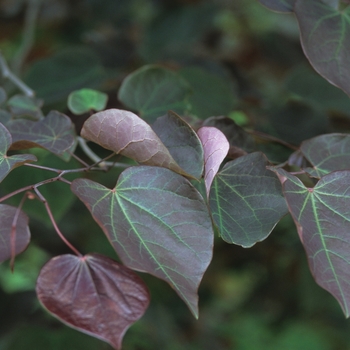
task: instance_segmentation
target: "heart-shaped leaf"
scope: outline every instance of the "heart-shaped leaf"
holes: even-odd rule
[[[321,178],[314,188],[306,188],[298,178],[281,169],[274,169],[278,174],[283,185],[283,191],[291,214],[296,224],[301,241],[306,251],[310,269],[317,283],[332,294],[340,304],[347,318],[349,317],[350,297],[349,287],[350,273],[350,215],[349,211],[350,203],[350,171],[345,170],[333,172]]]
[[[90,180],[82,179],[74,180],[71,187],[73,192],[82,200],[107,236],[124,264],[133,269],[147,272],[168,282],[189,307],[194,316],[198,317],[198,299],[197,290],[204,273],[212,258],[213,238],[213,231],[210,216],[206,205],[202,197],[187,179],[165,168],[144,166],[127,168],[120,176],[115,189],[109,189]]]
[[[273,173],[266,169],[268,162],[265,156],[260,152],[256,152],[236,159],[227,163],[224,167],[215,177],[210,192],[210,206],[215,224],[216,224],[222,237],[226,242],[240,245],[244,247],[250,247],[256,243],[265,239],[270,233],[278,222],[288,211],[282,192],[281,186],[277,177]]]
[[[33,121],[23,119],[11,121],[7,126],[12,136],[13,142],[11,149],[23,149],[35,147],[40,147],[60,156],[73,145],[75,141],[75,135],[74,126],[69,118],[65,115],[56,111],[51,111],[45,118],[35,122]]]
[[[300,29],[302,46],[305,54],[316,71],[330,82],[344,90],[349,96],[350,92],[350,72],[348,68],[350,65],[350,7],[343,9],[338,9],[338,0],[296,0],[294,10]]]
[[[152,123],[158,117],[166,114],[168,110],[172,110],[181,115],[189,109],[189,105],[188,98],[191,92],[189,85],[181,76],[170,70],[158,66],[148,65],[137,70],[128,76],[123,82],[119,90],[118,97],[126,106],[139,112],[142,118]]]
[[[110,109],[94,114],[86,120],[81,131],[81,136],[100,145],[105,148],[130,158],[142,164],[165,167],[184,175],[192,176],[188,174],[178,165],[157,135],[148,124],[132,112],[115,109]]]
[[[313,176],[321,178],[320,177],[333,171],[340,170],[350,169],[350,135],[346,134],[328,134],[315,137],[302,143],[300,149],[302,153],[313,166],[313,169],[306,169]]]
[[[108,99],[108,95],[97,90],[89,89],[84,88],[84,89],[77,90],[71,93],[68,97],[68,107],[72,113],[79,115],[88,112],[92,110],[99,111],[105,109]]]
[[[296,0],[259,0],[259,2],[268,8],[275,11],[286,13],[292,12],[293,10],[294,4]]]
[[[15,95],[8,100],[7,104],[12,114],[17,117],[22,116],[30,116],[33,120],[38,120],[43,117],[41,109],[43,102],[42,100],[23,95]]]
[[[36,290],[39,300],[47,310],[69,326],[107,342],[117,349],[121,348],[122,339],[127,329],[143,315],[148,306],[150,297],[147,288],[141,279],[132,271],[109,258],[95,254],[90,254],[80,257],[67,254],[52,258],[42,269],[37,282]]]
[[[30,241],[30,233],[28,225],[28,218],[26,214],[21,211],[18,214],[18,208],[3,204],[0,204],[0,238],[1,242],[0,247],[0,263],[20,253],[25,250],[28,245]],[[12,229],[13,224],[15,224],[15,230]]]
[[[27,162],[32,162],[37,160],[36,156],[29,154],[21,154],[17,155],[7,156],[7,152],[12,142],[12,138],[8,130],[0,122],[0,182],[7,176],[10,171],[19,166]]]
[[[200,179],[202,175],[204,165],[203,154],[203,150],[201,142],[194,130],[183,120],[175,113],[170,110],[166,115],[158,118],[152,126],[152,128],[169,151],[170,154],[180,167],[195,178]]]
[[[203,145],[204,150],[205,166],[205,174],[204,178],[205,182],[207,196],[209,197],[209,193],[211,186],[213,180],[222,162],[225,158],[228,152],[230,146],[225,136],[221,131],[214,127],[202,127],[197,132],[200,139]]]

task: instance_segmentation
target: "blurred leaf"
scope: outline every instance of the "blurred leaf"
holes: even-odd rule
[[[42,113],[41,108],[43,104],[43,101],[38,99],[29,97],[24,95],[16,95],[12,97],[7,101],[7,105],[11,112],[15,117],[28,116],[32,117],[34,120],[38,120],[43,117]]]
[[[108,95],[104,93],[95,90],[89,89],[81,89],[73,92],[68,96],[68,107],[71,112],[77,115],[82,114],[88,112],[92,110],[99,111],[105,109],[108,99]]]
[[[296,0],[259,0],[263,5],[272,10],[280,12],[287,13],[293,12],[294,2],[295,4]]]
[[[10,121],[12,116],[10,115],[12,114],[7,111],[2,109],[0,109],[0,124],[1,122],[4,126],[5,125]]]
[[[51,259],[41,270],[37,283],[36,290],[39,300],[47,310],[69,326],[108,342],[116,349],[121,349],[122,339],[127,329],[142,316],[149,304],[149,293],[143,281],[132,271],[109,258],[95,254],[91,254],[79,257],[66,254]]]
[[[183,177],[165,168],[145,166],[127,168],[120,176],[115,188],[109,189],[93,181],[82,179],[75,180],[72,184],[72,190],[87,207],[96,221],[103,230],[125,265],[133,269],[146,272],[166,281],[174,289],[187,305],[195,317],[198,318],[198,299],[197,290],[204,273],[212,259],[213,237],[212,224],[207,207],[203,199],[196,189]]]
[[[139,112],[141,117],[151,123],[158,117],[166,114],[168,110],[172,110],[180,115],[185,113],[189,108],[188,98],[191,92],[189,85],[181,76],[170,70],[154,65],[147,65],[135,71],[125,78],[119,90],[118,97],[120,101],[130,108]]]
[[[0,104],[4,103],[7,99],[7,94],[5,90],[3,89],[5,88],[0,87]]]

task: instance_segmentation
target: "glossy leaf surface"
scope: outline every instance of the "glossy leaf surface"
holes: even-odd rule
[[[16,220],[18,208],[3,204],[0,204],[0,237],[1,241],[0,248],[0,262],[4,261],[11,258],[12,254],[17,255],[23,251],[28,245],[30,241],[30,233],[28,225],[28,218],[26,214],[20,211]],[[15,229],[12,233],[12,226],[15,222]],[[14,246],[11,245],[14,243]]]
[[[206,189],[207,196],[209,197],[209,193],[211,186],[213,180],[222,162],[225,158],[229,150],[229,144],[225,136],[221,131],[214,127],[202,127],[197,132],[200,139],[203,145],[204,150],[205,166],[205,173],[204,177]]]
[[[120,349],[123,336],[128,328],[143,315],[149,304],[149,293],[143,281],[132,271],[109,258],[95,254],[89,254],[82,257],[67,254],[53,258],[43,267],[38,278],[36,290],[39,300],[47,310],[69,326],[108,342],[116,349]]]
[[[159,166],[168,168],[179,173],[186,174],[184,170],[180,168],[160,139],[148,124],[132,112],[115,109],[110,109],[92,115],[84,124],[81,132],[81,136],[100,145],[105,148],[130,158],[142,164]]]
[[[293,11],[293,7],[296,0],[259,0],[261,4],[272,10],[285,13],[288,13]]]
[[[110,189],[90,180],[80,179],[73,181],[71,189],[82,200],[109,239],[114,248],[125,265],[133,269],[149,273],[168,282],[171,286],[185,302],[196,317],[198,316],[198,299],[197,290],[204,273],[212,259],[213,237],[212,223],[204,200],[195,188],[183,177],[165,168],[140,166],[126,169],[119,178],[115,189]]]
[[[100,111],[105,109],[108,99],[108,95],[97,90],[89,89],[84,88],[73,92],[68,96],[68,107],[72,113],[79,115],[90,111],[91,110]]]
[[[226,242],[240,245],[244,247],[250,247],[256,243],[265,239],[270,233],[278,222],[288,211],[282,192],[281,186],[277,177],[270,171],[266,169],[268,162],[265,156],[261,152],[256,152],[236,159],[227,163],[224,167],[215,177],[210,192],[210,206],[215,224],[216,224],[222,237]]]
[[[176,113],[169,111],[166,115],[158,118],[152,126],[152,128],[169,151],[170,154],[180,167],[195,178],[200,179],[203,173],[204,161],[203,150],[201,142],[197,135],[190,125],[180,118]]]
[[[322,177],[314,188],[306,188],[298,178],[281,169],[276,169],[283,184],[283,190],[290,211],[296,224],[301,241],[306,251],[310,269],[317,283],[332,294],[340,304],[347,318],[349,317],[350,297],[349,281],[350,277],[350,216],[349,212],[350,202],[350,171],[336,171]]]
[[[191,92],[190,88],[187,82],[173,71],[157,66],[149,65],[141,68],[132,73],[123,81],[118,94],[119,99],[128,107],[139,112],[141,117],[149,122],[153,122],[156,118],[166,114],[168,110],[172,110],[179,114],[182,114],[189,109],[188,98]]]
[[[22,149],[36,147],[41,147],[55,154],[60,155],[70,148],[74,144],[75,136],[74,126],[69,118],[65,115],[56,111],[51,111],[45,118],[36,122],[22,119],[10,122],[7,126],[13,138],[13,143],[10,149]]]
[[[7,176],[10,171],[19,166],[27,162],[31,162],[36,161],[36,156],[29,154],[21,154],[17,155],[7,156],[7,152],[10,147],[12,142],[12,138],[8,130],[0,123],[0,182]]]

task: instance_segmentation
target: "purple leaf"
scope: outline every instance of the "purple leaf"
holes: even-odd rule
[[[41,147],[57,155],[61,155],[75,144],[75,135],[74,126],[69,118],[65,115],[56,111],[51,111],[45,118],[35,122],[34,121],[22,119],[11,121],[7,126],[13,138],[13,143],[10,149],[23,149],[35,147]]]
[[[200,139],[202,143],[204,149],[205,167],[205,173],[204,177],[206,188],[207,195],[209,198],[209,193],[212,182],[222,162],[225,158],[229,150],[229,144],[225,136],[221,131],[214,127],[202,127],[197,132]]]
[[[36,291],[40,301],[47,310],[69,326],[95,337],[99,338],[109,343],[116,349],[120,349],[123,337],[127,329],[143,315],[148,306],[150,297],[147,288],[141,279],[132,271],[109,258],[96,254],[89,254],[82,257],[66,254],[51,259],[42,269],[37,281]]]
[[[12,142],[12,138],[8,130],[0,122],[0,182],[7,176],[10,171],[17,167],[22,165],[27,162],[32,162],[37,160],[36,156],[29,154],[21,154],[17,155],[7,156],[7,152],[10,147]]]
[[[71,186],[72,190],[87,207],[108,238],[124,264],[133,269],[149,273],[168,282],[188,306],[194,315],[198,317],[198,298],[197,291],[202,277],[212,258],[213,240],[213,231],[211,219],[206,205],[202,197],[187,179],[165,168],[145,166],[127,168],[120,176],[115,189],[109,189],[91,180],[81,179],[74,180]]]
[[[350,277],[350,215],[349,211],[350,203],[350,171],[336,171],[322,177],[314,188],[306,188],[298,178],[281,169],[270,168],[277,173],[283,185],[283,191],[291,214],[296,224],[301,241],[306,251],[310,269],[317,283],[332,294],[340,304],[346,317],[350,316],[349,310],[350,306],[350,289],[349,285]]]
[[[21,210],[16,220],[15,216],[18,210],[16,207],[8,206],[10,205],[0,204],[0,237],[1,241],[0,250],[0,263],[12,257],[13,253],[17,255],[26,249],[30,241],[30,233],[28,225],[28,217]],[[15,222],[15,230],[12,231],[12,226]],[[13,247],[13,243],[15,243]]]
[[[258,1],[271,10],[285,13],[289,13],[293,11],[293,7],[296,0],[260,0]]]

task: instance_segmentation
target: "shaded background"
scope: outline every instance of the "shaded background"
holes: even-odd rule
[[[267,10],[255,0],[71,0],[28,0],[1,0],[0,5],[0,49],[15,71],[45,102],[44,111],[56,109],[69,114],[66,106],[68,93],[86,86],[107,92],[109,97],[108,107],[123,108],[117,97],[118,88],[126,75],[145,64],[156,63],[182,72],[193,87],[193,113],[203,119],[215,115],[227,115],[243,127],[268,133],[292,144],[299,145],[301,141],[326,132],[346,132],[350,127],[350,104],[348,96],[315,74],[300,49],[298,26],[293,16],[277,14]],[[152,295],[151,305],[142,319],[130,328],[124,339],[123,348],[129,350],[179,349],[286,350],[338,350],[350,349],[350,327],[336,301],[315,283],[308,269],[305,255],[290,217],[281,220],[269,238],[249,249],[228,245],[216,237],[213,262],[204,277],[200,290],[200,319],[195,321],[183,303],[166,283],[144,274],[140,274],[149,287]],[[40,306],[34,294],[35,281],[41,267],[50,257],[69,252],[51,227],[41,203],[29,203],[23,208],[31,217],[32,244],[16,259],[15,274],[11,274],[7,263],[0,265],[0,350],[47,349],[99,350],[112,349],[109,345],[68,328],[47,314]],[[118,259],[107,240],[81,203],[77,202],[64,183],[47,184],[46,196],[65,235],[84,253],[97,252]],[[40,181],[43,175],[30,168],[16,170],[0,185],[7,190]],[[291,152],[287,148],[266,142],[261,145],[271,161],[284,162]],[[35,150],[44,165],[58,168],[75,166],[74,162],[67,164],[42,150]],[[115,169],[107,174],[94,175],[93,179],[114,187],[119,171]],[[26,19],[33,15],[39,3],[39,14],[33,30],[34,40],[30,42],[31,27],[26,24]],[[71,116],[79,131],[86,116]],[[15,93],[11,86],[3,82],[10,93]],[[17,196],[11,203],[19,203]]]

